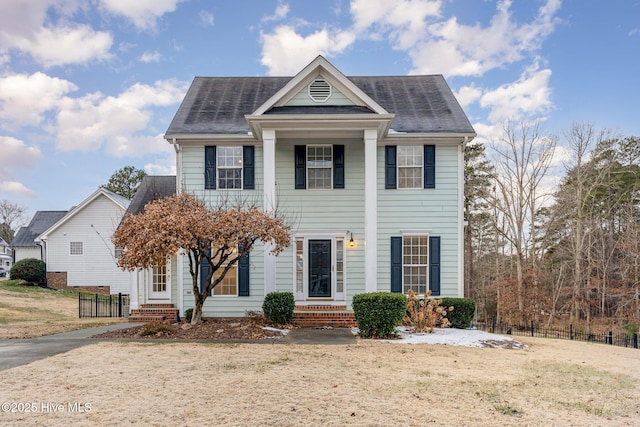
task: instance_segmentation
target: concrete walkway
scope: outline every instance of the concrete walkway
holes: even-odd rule
[[[301,344],[324,345],[347,345],[356,343],[356,339],[350,328],[297,328],[291,330],[285,337],[276,341],[277,344]]]
[[[95,341],[89,340],[91,336],[115,330],[127,328],[134,326],[132,323],[119,323],[116,324],[92,328],[83,329],[30,339],[0,339],[0,371],[23,365],[77,348]]]

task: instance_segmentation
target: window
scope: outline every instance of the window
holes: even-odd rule
[[[229,270],[224,277],[221,282],[216,285],[213,290],[213,295],[220,296],[237,296],[238,282],[238,263],[235,263]],[[223,263],[219,269],[214,276],[214,279],[217,279],[222,271],[227,267],[227,263]],[[237,253],[235,249],[230,257],[235,257]],[[219,262],[216,258],[213,262]]]
[[[405,189],[423,188],[423,146],[397,146],[397,158],[398,188]]]
[[[403,293],[408,294],[410,289],[421,295],[426,293],[428,289],[428,236],[403,236]]]
[[[440,265],[441,249],[441,237],[425,234],[409,234],[402,236],[392,236],[390,248],[391,260],[391,292],[407,293],[411,290],[423,295],[430,289],[433,296],[440,296],[441,269]]]
[[[242,189],[242,147],[218,147],[217,152],[217,184],[219,189]]]
[[[79,242],[75,241],[77,242],[70,242],[70,255],[83,255],[83,242]]]
[[[255,146],[205,146],[205,156],[204,185],[205,189],[254,189],[254,178]]]
[[[295,189],[341,189],[345,188],[345,158],[344,145],[295,145]]]
[[[312,145],[307,147],[307,180],[309,189],[328,189],[332,188],[332,146],[328,145]]]
[[[385,189],[416,189],[420,188],[431,189],[436,188],[436,145],[412,146],[393,146],[385,146]]]
[[[123,252],[122,248],[116,246],[114,249],[114,257],[117,259],[121,258]]]

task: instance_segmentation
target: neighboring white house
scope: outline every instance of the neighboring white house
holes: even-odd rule
[[[13,261],[12,250],[10,246],[4,239],[0,238],[0,266],[2,266],[6,272],[11,269]]]
[[[177,191],[191,193],[214,205],[219,197],[240,197],[258,201],[262,209],[269,211],[275,207],[295,221],[291,246],[275,257],[262,245],[256,245],[247,259],[239,261],[205,303],[203,316],[244,316],[247,310],[260,310],[265,295],[272,291],[293,291],[298,310],[350,310],[354,294],[379,291],[415,292],[451,297],[463,297],[463,255],[464,145],[475,137],[475,132],[442,75],[347,77],[320,55],[294,77],[195,77],[164,137],[177,151]],[[147,303],[172,303],[182,312],[194,305],[187,257],[178,255],[152,275],[152,283],[134,281],[132,293],[141,297],[130,306]]]
[[[33,258],[45,261],[44,248],[35,241],[40,234],[49,228],[66,215],[68,211],[37,211],[28,225],[19,229],[11,243],[11,248],[13,249],[14,263],[27,258]]]
[[[61,288],[65,287],[87,289],[108,290],[112,293],[129,293],[129,273],[121,270],[116,264],[118,254],[111,240],[113,233],[119,224],[129,204],[129,200],[108,190],[101,188],[40,234],[35,241],[44,248],[47,271],[47,281],[50,287]]]

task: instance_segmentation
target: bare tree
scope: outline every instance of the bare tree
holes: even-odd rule
[[[525,270],[530,257],[535,258],[536,218],[538,210],[550,193],[542,189],[541,182],[547,175],[555,150],[556,139],[541,135],[540,123],[522,123],[506,122],[503,127],[501,138],[491,144],[495,167],[494,192],[489,202],[498,214],[493,217],[495,229],[509,242],[511,252],[515,259],[516,281],[516,294],[518,310],[524,313],[524,282]]]
[[[25,216],[26,208],[10,201],[5,199],[0,202],[0,237],[4,239],[7,243],[11,243],[17,228],[25,224]]]

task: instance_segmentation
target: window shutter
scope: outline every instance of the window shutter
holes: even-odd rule
[[[297,145],[294,147],[295,151],[295,189],[306,189],[306,145]]]
[[[402,293],[402,237],[391,237],[391,292]]]
[[[206,259],[203,259],[200,265],[200,291],[202,294],[206,287],[206,280],[211,269],[211,267],[209,263]]]
[[[216,146],[205,146],[205,174],[204,178],[205,182],[205,189],[216,189]]]
[[[254,189],[255,167],[255,146],[243,146],[243,189]]]
[[[385,146],[385,189],[395,189],[397,188],[396,155],[396,146]]]
[[[440,283],[441,279],[440,274],[440,236],[429,236],[429,288],[432,292],[432,296],[440,296]]]
[[[436,145],[425,145],[424,148],[424,187],[429,189],[436,188],[435,178],[436,158],[435,160]]]
[[[338,189],[345,189],[345,161],[344,157],[345,145],[333,145],[333,167],[334,171],[333,188]]]
[[[249,287],[249,271],[250,267],[249,256],[249,252],[239,258],[238,263],[238,296],[250,296]]]

